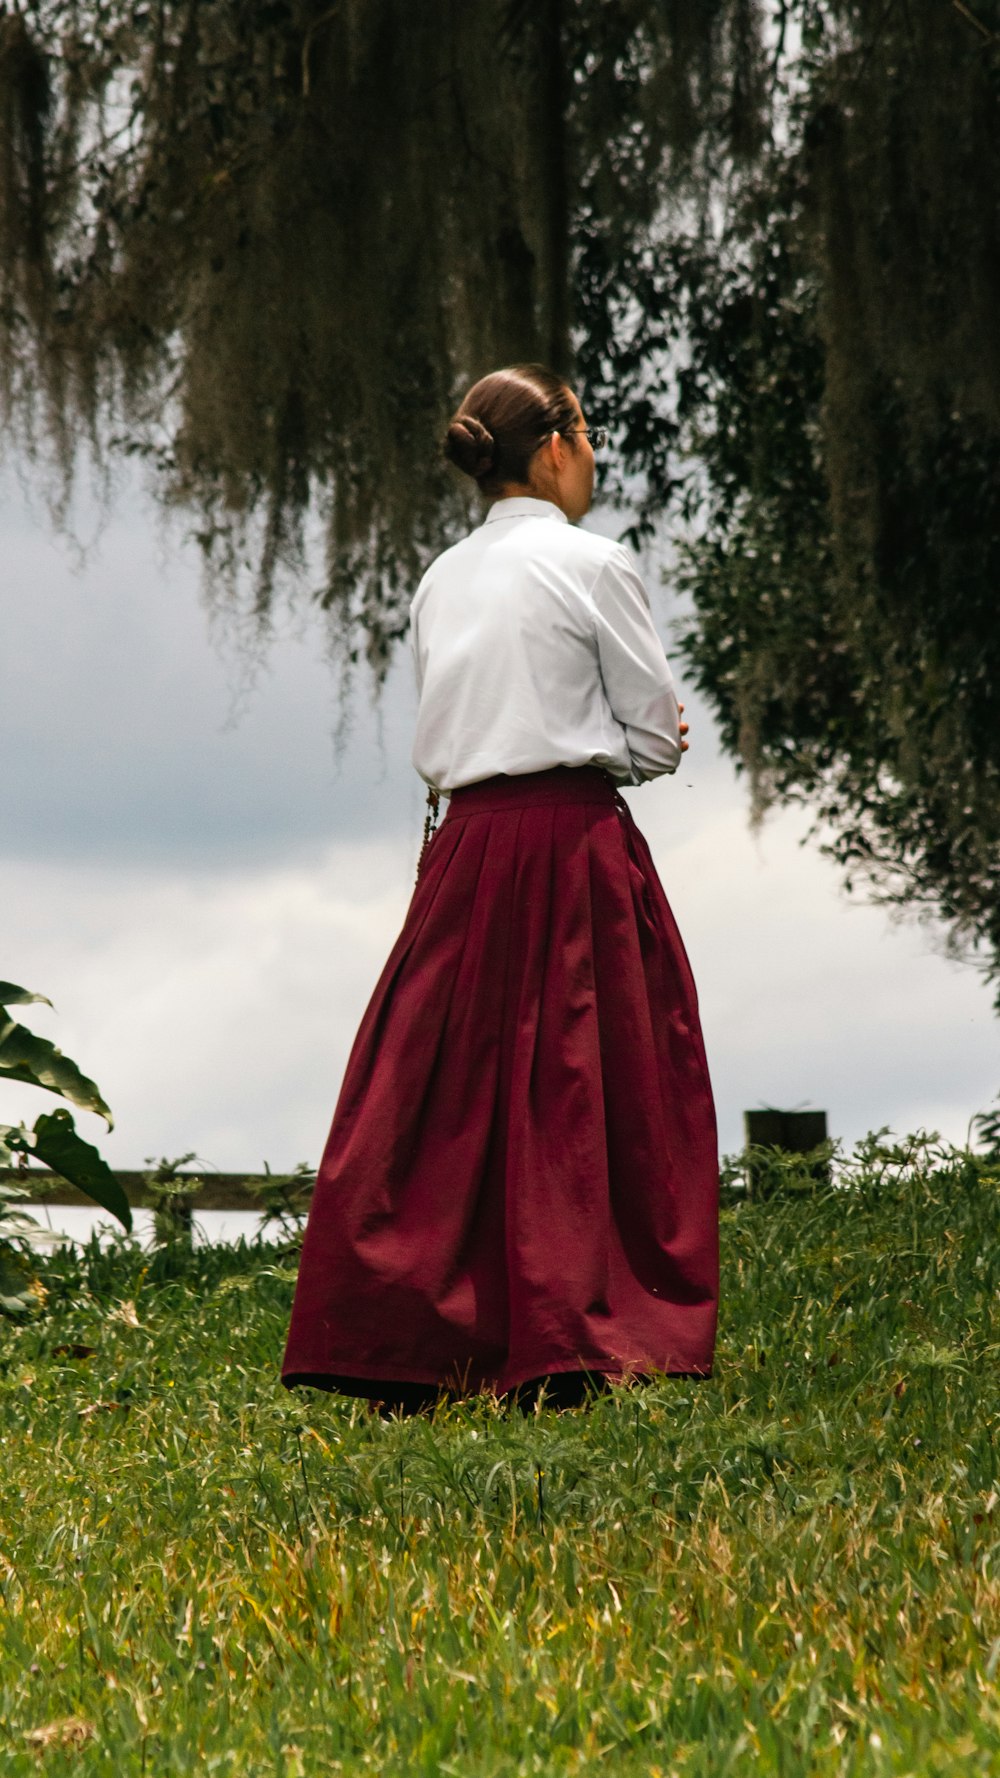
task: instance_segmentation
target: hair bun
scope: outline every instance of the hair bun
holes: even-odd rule
[[[494,465],[495,443],[492,433],[474,415],[462,415],[454,419],[449,426],[444,445],[444,454],[462,470],[473,477],[481,477]]]

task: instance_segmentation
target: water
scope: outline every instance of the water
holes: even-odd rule
[[[69,1236],[74,1243],[85,1244],[96,1230],[102,1247],[122,1230],[122,1225],[99,1207],[35,1204],[23,1206],[41,1226]],[[193,1245],[237,1242],[242,1236],[248,1242],[253,1240],[262,1222],[262,1213],[254,1211],[220,1210],[195,1210],[193,1214]],[[133,1211],[133,1235],[146,1248],[152,1243],[153,1211],[136,1207]],[[272,1223],[272,1234],[276,1240],[279,1236],[278,1227]]]

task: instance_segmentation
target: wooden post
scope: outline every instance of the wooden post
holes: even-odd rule
[[[823,1111],[784,1111],[769,1107],[761,1110],[744,1112],[745,1141],[748,1148],[766,1147],[779,1149],[791,1155],[807,1155],[827,1140],[827,1114]],[[748,1168],[748,1185],[751,1196],[757,1195],[764,1170],[760,1162],[751,1157]],[[818,1158],[809,1164],[808,1172],[820,1183],[830,1184],[830,1167],[827,1161]]]
[[[754,1145],[778,1147],[790,1153],[807,1153],[827,1139],[827,1114],[823,1111],[783,1111],[772,1108],[744,1112],[745,1140],[748,1145]]]

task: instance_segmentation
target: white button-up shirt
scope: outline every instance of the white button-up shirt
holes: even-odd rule
[[[429,564],[410,605],[410,635],[420,702],[411,761],[429,786],[445,792],[493,775],[535,772],[562,764],[600,766],[619,782],[635,784],[676,769],[681,757],[678,707],[671,671],[652,620],[648,595],[627,546],[576,527],[555,503],[531,496],[495,499],[481,524]]]

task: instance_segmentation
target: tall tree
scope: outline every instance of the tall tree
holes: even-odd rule
[[[638,385],[642,363],[680,335],[686,351],[658,435],[677,444],[690,471],[673,500],[690,523],[683,559],[696,614],[683,643],[691,669],[717,709],[726,745],[750,775],[755,816],[780,799],[807,803],[824,849],[883,903],[943,919],[950,953],[976,961],[1000,984],[1000,337],[994,318],[1000,305],[1000,8],[857,1],[782,8],[798,27],[797,51],[774,87],[771,142],[729,191],[729,202],[712,236],[674,228],[646,272],[636,336],[617,333],[614,381]]]
[[[333,615],[340,643],[383,669],[422,565],[468,521],[467,496],[438,450],[448,415],[472,379],[500,363],[537,357],[572,375],[572,229],[581,164],[615,201],[615,155],[637,129],[646,163],[645,214],[653,207],[665,149],[694,136],[702,97],[725,90],[734,53],[728,5],[556,0],[338,0],[21,0],[0,19],[0,423],[23,452],[47,442],[61,517],[80,437],[105,461],[121,450],[152,462],[163,501],[194,514],[216,594],[236,597],[254,560],[253,607],[266,615],[281,570],[302,574],[304,522],[311,509],[323,516],[326,576],[317,596]]]
[[[792,797],[816,811],[820,842],[886,901],[943,915],[955,949],[1000,972],[1000,632],[995,613],[1000,531],[999,217],[1000,0],[698,0],[431,0],[419,8],[390,0],[23,0],[0,11],[0,418],[7,441],[48,460],[61,520],[81,437],[108,464],[119,451],[143,456],[167,505],[193,515],[215,597],[249,605],[263,623],[283,574],[302,577],[306,517],[324,522],[327,571],[315,595],[330,613],[343,660],[364,652],[378,676],[403,630],[410,591],[428,557],[469,523],[466,495],[437,451],[445,419],[469,380],[506,360],[541,357],[573,378],[593,419],[612,421],[617,449],[603,492],[633,501],[632,539],[651,535],[665,516],[679,531],[693,611],[683,648],[751,785],[754,813]]]

